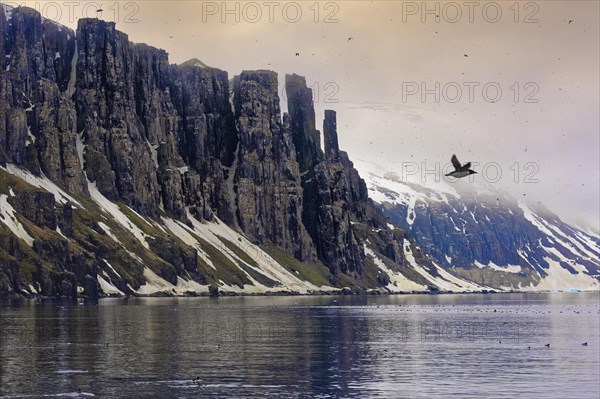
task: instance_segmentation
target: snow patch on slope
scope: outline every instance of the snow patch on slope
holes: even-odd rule
[[[503,272],[514,273],[519,273],[522,271],[521,266],[517,265],[514,265],[500,266],[490,261],[486,266],[478,261],[475,261],[475,265],[479,268],[487,268]]]
[[[143,275],[147,283],[143,285],[135,292],[141,295],[151,295],[160,292],[171,292],[175,290],[175,286],[156,274],[156,273],[146,266],[143,271]]]
[[[12,206],[7,200],[8,196],[3,193],[0,197],[0,221],[4,224],[18,237],[26,242],[30,246],[32,247],[34,239],[30,236],[16,217],[16,212]]]
[[[39,177],[26,170],[20,168],[12,164],[7,164],[7,168],[0,167],[2,169],[18,177],[35,187],[44,189],[54,195],[57,202],[64,204],[68,201],[81,208],[85,208],[79,202],[60,188],[53,182],[51,180],[44,176]]]
[[[415,222],[416,216],[415,208],[418,203],[426,203],[430,201],[447,201],[451,197],[460,197],[454,188],[442,182],[432,182],[433,186],[432,189],[422,187],[417,184],[406,182],[397,174],[375,164],[364,160],[359,160],[355,162],[355,166],[366,181],[369,192],[369,197],[378,203],[390,203],[398,205],[402,204],[407,207],[406,219],[406,223],[410,226]]]
[[[101,289],[104,293],[106,295],[113,295],[124,296],[125,294],[120,290],[101,276],[97,274],[97,280],[99,284]]]
[[[521,290],[526,291],[563,291],[569,289],[577,289],[586,291],[591,290],[599,291],[600,285],[596,279],[583,273],[573,274],[564,268],[556,261],[548,257],[543,258],[548,262],[549,268],[545,270],[548,276],[544,277],[540,283],[533,287],[521,287]]]
[[[71,99],[75,93],[76,89],[77,77],[76,69],[78,60],[78,50],[77,39],[74,42],[74,51],[73,56],[71,60],[71,65],[70,78],[68,84],[66,93],[69,99]]]
[[[158,151],[157,151],[159,147],[158,145],[152,145],[147,139],[146,142],[148,146],[151,153],[151,159],[152,159],[156,169],[157,171],[159,168],[158,155]]]
[[[96,187],[95,183],[88,182],[88,188],[91,197],[103,210],[132,234],[145,248],[149,249],[149,245],[146,240],[147,235],[132,222],[120,209],[117,205],[109,200],[100,193]]]
[[[250,268],[274,281],[279,282],[280,286],[268,287],[256,281],[245,270],[239,269],[253,283],[242,288],[221,283],[222,290],[235,292],[258,293],[275,292],[285,290],[303,293],[321,290],[335,290],[331,287],[318,287],[311,283],[303,280],[291,273],[260,248],[252,243],[244,236],[237,232],[215,217],[215,222],[199,222],[188,210],[187,215],[192,224],[191,228],[185,224],[163,216],[163,222],[167,228],[175,234],[187,244],[197,249],[199,253],[212,267],[216,268],[198,241],[193,235],[197,236],[216,248],[236,266],[239,262],[244,262],[247,268]],[[256,263],[258,267],[249,264],[239,257],[218,238],[223,238],[235,245]]]
[[[394,271],[388,268],[382,260],[376,255],[374,251],[365,244],[364,247],[364,254],[372,257],[376,266],[389,276],[390,282],[385,288],[394,293],[403,292],[412,292],[416,291],[421,292],[427,291],[427,287],[417,283],[409,279],[399,272]]]
[[[176,236],[180,239],[186,244],[194,248],[198,251],[198,256],[206,263],[211,267],[216,270],[216,268],[210,259],[207,253],[205,252],[196,238],[192,236],[188,230],[190,229],[179,221],[174,220],[166,217],[162,217],[162,220],[165,226]]]
[[[83,135],[83,131],[77,134],[76,135],[76,149],[81,167],[85,174],[84,165],[84,154],[86,147],[86,145],[84,144],[82,139]]]
[[[174,293],[180,295],[184,294],[187,292],[204,293],[208,292],[208,287],[200,284],[192,280],[186,280],[179,276],[177,278],[177,284],[173,285],[158,275],[148,267],[144,267],[143,274],[147,284],[143,285],[135,292],[140,295],[150,295],[158,293]]]
[[[420,274],[429,281],[437,286],[440,290],[449,291],[465,292],[480,291],[484,289],[489,289],[489,287],[484,287],[468,281],[459,278],[451,274],[433,262],[433,264],[436,269],[439,276],[434,276],[428,271],[419,265],[417,263],[413,255],[408,241],[404,240],[403,248],[405,257],[408,263]]]
[[[237,232],[215,217],[216,222],[202,224],[194,218],[188,213],[188,217],[192,222],[195,232],[205,226],[202,232],[204,234],[203,238],[214,244],[221,244],[224,253],[235,256],[235,254],[222,244],[217,235],[226,239],[235,245],[239,245],[244,252],[258,264],[259,268],[253,268],[273,280],[280,282],[285,287],[280,287],[268,288],[268,290],[279,291],[283,288],[302,293],[319,290],[333,290],[333,288],[325,286],[318,287],[311,283],[300,279],[282,266],[278,262],[256,245],[252,243],[244,236]]]
[[[110,268],[113,273],[120,278],[123,278],[120,275],[113,267],[109,262],[104,259],[103,258],[104,263]]]

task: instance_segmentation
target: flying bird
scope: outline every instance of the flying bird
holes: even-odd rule
[[[300,53],[296,52],[295,56],[296,54],[296,56],[300,56]]]
[[[464,57],[469,57],[469,55],[468,54],[464,54]]]
[[[478,173],[470,169],[471,165],[471,161],[463,165],[459,162],[456,156],[457,155],[453,155],[451,159],[452,165],[454,166],[455,170],[445,175],[446,176],[451,176],[456,178],[460,178],[468,176],[472,174]]]
[[[100,13],[103,12],[103,9],[98,9],[97,8],[96,13]]]
[[[348,40],[348,42],[354,39],[353,37],[349,37]]]

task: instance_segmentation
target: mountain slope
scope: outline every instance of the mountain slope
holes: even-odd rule
[[[367,181],[370,196],[377,202],[392,222],[411,232],[416,242],[445,269],[476,283],[504,290],[535,290],[598,289],[600,277],[600,240],[597,235],[579,230],[565,223],[557,216],[539,204],[532,206],[477,180],[470,181],[465,179],[451,183],[431,181],[424,185],[402,182],[398,174],[370,162],[358,161],[357,166]]]

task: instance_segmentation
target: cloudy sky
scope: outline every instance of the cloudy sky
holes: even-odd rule
[[[317,120],[321,122],[324,109],[337,110],[340,144],[355,159],[370,160],[400,172],[403,168],[434,169],[437,163],[444,167],[455,152],[461,160],[475,162],[480,173],[473,185],[486,180],[533,201],[540,200],[567,220],[599,228],[599,95],[599,1],[500,1],[494,2],[310,1],[213,2],[209,1],[65,2],[23,2],[37,7],[46,16],[75,28],[77,18],[95,15],[95,9],[102,8],[101,19],[111,20],[135,42],[143,42],[168,50],[172,63],[180,63],[196,56],[208,65],[227,70],[231,76],[247,69],[270,69],[280,73],[280,83],[286,73],[301,73],[314,89]]]

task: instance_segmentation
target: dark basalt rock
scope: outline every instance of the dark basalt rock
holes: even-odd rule
[[[234,94],[235,108],[240,141],[239,157],[234,181],[237,197],[237,212],[239,224],[242,230],[261,243],[271,242],[293,254],[297,259],[310,262],[316,259],[314,248],[302,222],[303,196],[297,158],[287,115],[281,120],[277,78],[276,73],[268,71],[246,71],[234,80]]]
[[[52,230],[56,230],[57,226],[57,216],[55,210],[55,199],[53,194],[47,192],[37,191],[30,192],[28,191],[15,193],[15,196],[9,197],[8,201],[13,207],[17,211],[39,227],[47,227]]]
[[[136,113],[136,67],[134,46],[129,43],[127,35],[115,30],[115,23],[109,23],[95,19],[80,19],[78,24],[77,41],[78,55],[75,99],[78,121],[77,130],[83,133],[89,156],[86,156],[86,169],[94,169],[94,173],[88,173],[88,177],[93,181],[98,180],[98,189],[109,198],[120,198],[128,205],[146,214],[156,215],[159,203],[159,188],[157,178],[157,172],[140,118]]]
[[[83,290],[84,288],[83,294],[87,297],[91,299],[97,299],[99,296],[99,288],[97,279],[93,276],[89,274],[85,274],[83,282]]]
[[[28,144],[37,150],[38,157],[36,161],[44,175],[56,182],[72,193],[87,193],[87,184],[78,158],[75,127],[76,121],[76,113],[73,104],[59,90],[57,83],[44,79],[38,82],[34,97],[35,105],[29,113],[28,111],[31,135],[35,138],[35,143]]]
[[[189,247],[185,248],[180,247],[173,238],[167,237],[159,237],[150,241],[150,248],[160,257],[168,263],[174,266],[173,268],[167,267],[161,268],[161,277],[175,285],[177,284],[177,276],[192,276],[195,281],[206,284],[206,278],[198,272],[197,261],[197,250]]]
[[[62,208],[62,214],[58,224],[63,234],[67,237],[72,237],[74,232],[73,227],[73,209],[70,201],[67,201]]]

